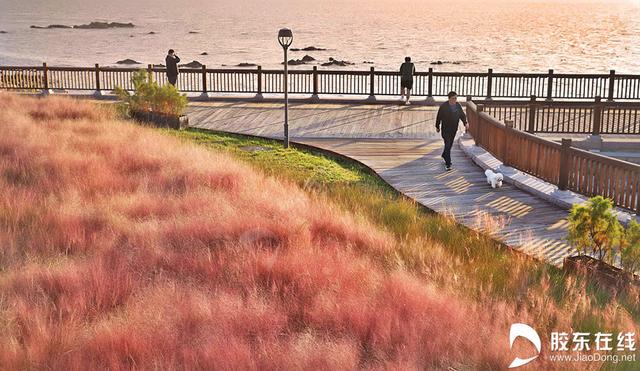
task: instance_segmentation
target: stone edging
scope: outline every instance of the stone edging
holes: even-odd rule
[[[580,194],[568,190],[562,191],[556,186],[531,175],[527,174],[512,167],[506,166],[483,148],[476,146],[472,138],[468,133],[458,138],[458,143],[463,151],[470,159],[484,170],[489,169],[502,173],[504,177],[504,181],[535,196],[545,200],[561,208],[568,210],[576,203],[582,203],[587,202],[588,198]],[[615,212],[616,216],[621,223],[625,225],[633,218],[640,222],[640,216],[621,209],[616,207]]]

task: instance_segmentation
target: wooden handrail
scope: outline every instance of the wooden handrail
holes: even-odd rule
[[[562,190],[567,189],[589,196],[599,195],[612,199],[615,205],[636,213],[640,212],[640,165],[609,157],[572,147],[570,140],[564,138],[562,144],[519,130],[508,128],[503,122],[483,111],[485,105],[469,102],[466,108],[470,126],[469,130],[476,144],[493,154],[497,159],[510,166],[540,178],[557,186]],[[513,157],[512,152],[518,154]]]
[[[567,99],[584,100],[601,96],[607,101],[631,100],[640,102],[640,75],[616,74],[614,70],[607,74],[561,74],[550,70],[546,73],[508,73],[494,72],[492,68],[485,72],[436,72],[431,66],[426,70],[416,72],[413,93],[414,98],[422,96],[432,100],[434,96],[445,96],[452,89],[462,96],[483,97],[495,99],[528,99],[532,94],[547,100]],[[290,83],[295,93],[314,95],[317,91],[321,94],[349,94],[370,96],[385,95],[400,95],[399,71],[368,70],[314,69],[293,69],[288,72],[293,77]],[[124,75],[145,67],[100,67],[99,71],[93,67],[49,67],[45,70],[43,66],[0,66],[0,89],[33,89],[32,83],[16,75],[29,71],[56,72],[52,84],[56,89],[89,90],[97,87],[109,91],[117,84],[129,88]],[[273,78],[282,78],[283,71],[279,69],[264,69],[228,68],[214,69],[206,68],[182,68],[177,87],[183,91],[208,93],[223,92],[251,92],[259,94],[255,80],[260,80],[264,92],[281,93],[282,85],[273,82]],[[163,75],[166,69],[161,67],[147,66],[147,70],[152,73],[159,83],[167,83]],[[95,72],[95,77],[79,76],[73,74]],[[302,78],[310,78],[309,82],[302,82]],[[100,79],[101,83],[96,83],[94,79]],[[216,83],[209,84],[215,77]],[[366,81],[358,79],[369,77]],[[209,76],[195,77],[200,74]],[[576,102],[576,107],[583,103]]]

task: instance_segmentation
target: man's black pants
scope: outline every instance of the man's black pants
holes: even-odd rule
[[[442,155],[443,159],[444,159],[447,166],[451,166],[452,162],[451,161],[451,151],[453,144],[455,138],[456,132],[448,132],[442,131],[442,135],[444,142],[444,149]]]
[[[177,82],[177,75],[167,75],[167,78],[170,84],[175,86]]]

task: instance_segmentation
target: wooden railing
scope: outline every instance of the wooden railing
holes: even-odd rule
[[[570,139],[562,139],[562,144],[541,138],[516,128],[513,121],[509,120],[502,122],[485,111],[485,105],[468,102],[467,107],[467,115],[469,123],[469,130],[476,144],[484,148],[507,166],[510,166],[556,185],[562,190],[571,190],[586,196],[600,195],[612,199],[616,206],[627,209],[636,213],[640,212],[640,165],[600,155],[572,147]]]
[[[532,133],[564,133],[601,135],[599,134],[640,134],[640,105],[635,102],[612,102],[602,101],[599,96],[592,102],[572,102],[538,101],[534,95],[528,102],[517,102],[483,101],[484,111],[502,122],[513,121],[515,129]]]
[[[494,98],[527,99],[533,95],[546,99],[594,99],[599,96],[609,101],[618,100],[640,100],[640,75],[620,75],[611,70],[609,74],[558,74],[551,70],[547,73],[496,73],[491,69],[482,73],[436,72],[430,67],[428,71],[416,72],[412,95],[425,97],[446,96],[452,89],[460,95],[490,99]],[[65,67],[50,67],[45,64],[35,67],[0,66],[0,89],[42,90],[57,89],[66,90],[111,91],[116,86],[131,89],[130,77],[138,68],[117,68],[96,66],[87,68]],[[360,95],[369,96],[400,95],[400,74],[396,71],[376,71],[372,66],[369,71],[323,70],[314,67],[309,70],[290,70],[289,91],[293,93],[316,95],[324,94]],[[196,69],[182,69],[178,82],[179,89],[185,92],[218,93],[251,93],[259,95],[265,93],[282,93],[283,70],[245,69],[209,69],[204,66]],[[166,83],[165,68],[146,67],[160,83]]]

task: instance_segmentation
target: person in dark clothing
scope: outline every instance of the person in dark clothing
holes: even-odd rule
[[[460,120],[464,123],[466,129],[468,127],[467,118],[461,106],[457,101],[457,95],[454,91],[448,93],[448,101],[442,104],[439,108],[436,120],[436,131],[441,133],[444,143],[444,149],[442,154],[447,170],[451,170],[452,163],[451,160],[451,149],[458,129],[458,125]]]
[[[411,61],[411,57],[405,57],[405,62],[401,65],[400,69],[401,79],[401,91],[402,95],[401,99],[404,100],[405,94],[407,98],[405,102],[406,106],[410,104],[410,92],[413,86],[413,76],[415,72],[415,66]]]
[[[180,58],[177,55],[173,49],[170,49],[167,56],[165,60],[166,64],[166,70],[167,78],[170,84],[175,86],[176,85],[179,72],[178,69],[178,63],[180,62]]]

